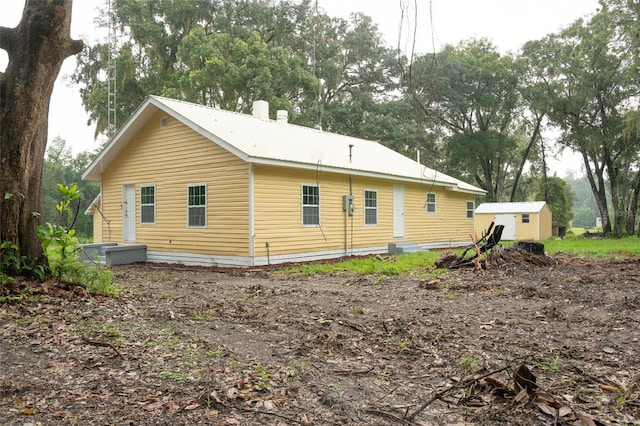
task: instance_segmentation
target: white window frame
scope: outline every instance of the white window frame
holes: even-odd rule
[[[364,205],[364,226],[378,226],[378,191],[374,189],[364,189],[363,195]],[[368,198],[366,194],[371,193],[375,194],[375,206],[368,206],[367,204]],[[367,213],[371,211],[375,212],[375,223],[367,223],[367,217],[368,219]]]
[[[143,185],[140,185],[140,225],[155,225],[156,221],[156,205],[157,195],[156,186],[153,184],[147,184]],[[153,188],[153,203],[143,203],[143,188]],[[150,222],[143,222],[143,207],[153,207],[153,220]]]
[[[319,227],[321,222],[320,196],[320,186],[317,184],[311,184],[303,183],[301,186],[301,201],[301,223],[303,227]],[[317,188],[317,204],[305,204],[305,187],[310,187]],[[305,223],[305,209],[310,209],[312,208],[317,209],[317,223]]]
[[[475,206],[475,202],[473,201],[469,201],[468,199],[466,206],[467,206],[466,209],[467,213],[466,214],[467,219],[474,219]],[[471,205],[471,209],[470,207]]]
[[[435,214],[437,210],[436,207],[437,200],[437,196],[435,192],[428,192],[426,195],[426,213],[429,214]],[[429,201],[429,197],[431,194],[433,197],[433,201]]]
[[[187,228],[194,229],[201,229],[207,227],[207,213],[208,193],[208,189],[207,184],[203,183],[197,184],[191,184],[187,185]],[[191,188],[195,188],[198,187],[204,187],[204,205],[190,205],[189,193]],[[196,208],[204,208],[204,225],[190,225],[190,210]]]
[[[530,222],[530,214],[528,213],[522,213],[521,222],[524,224],[529,224]],[[526,221],[525,219],[526,216]]]

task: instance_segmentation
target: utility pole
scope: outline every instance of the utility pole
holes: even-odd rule
[[[116,65],[117,51],[117,0],[109,0],[108,13],[109,13],[108,22],[108,46],[107,69],[107,134],[109,138],[114,135],[117,128],[117,99],[116,95],[117,91],[117,69]]]

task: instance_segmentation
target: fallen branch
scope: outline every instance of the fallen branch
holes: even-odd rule
[[[106,342],[91,340],[85,337],[83,337],[83,341],[87,344],[94,346],[103,347],[108,347],[114,350],[118,357],[124,360],[124,358],[122,355],[115,346],[110,343]]]
[[[374,370],[375,367],[370,367],[370,368],[363,370],[342,370],[334,371],[334,374],[340,376],[365,375],[369,373]]]
[[[465,249],[462,254],[455,259],[449,266],[449,269],[454,269],[471,266],[475,266],[479,269],[481,255],[495,247],[499,243],[505,225],[496,225],[494,228],[494,223],[492,222],[487,230],[484,231],[481,238],[476,241],[472,240],[472,244]],[[470,250],[474,250],[476,252],[470,257],[465,257]]]
[[[436,393],[432,396],[413,412],[405,416],[406,420],[413,421],[415,417],[427,408],[430,404],[439,399],[440,399],[456,390],[466,388],[478,382],[483,379],[493,375],[512,368],[516,362],[522,362],[521,358],[512,361],[507,365],[498,369],[494,370],[475,378],[470,379],[441,391]]]

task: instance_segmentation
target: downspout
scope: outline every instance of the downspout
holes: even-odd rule
[[[348,254],[348,225],[349,211],[348,206],[344,206],[344,255],[347,256]],[[352,185],[352,176],[353,175],[349,174],[349,196],[353,196]],[[350,166],[352,163],[352,149],[354,145],[350,143],[349,148],[349,160]]]
[[[350,237],[351,241],[350,248],[352,252],[353,250],[353,228],[354,212],[350,211],[348,213],[348,218],[350,215],[351,221],[351,232]],[[352,176],[350,173],[349,178],[349,193],[350,197],[354,198],[353,191]]]
[[[100,173],[100,192],[102,195],[101,200],[100,211],[98,212],[99,216],[100,224],[100,243],[105,242],[105,236],[104,229],[105,219],[103,215],[104,200],[103,183],[103,173]],[[111,241],[111,236],[109,231],[109,239],[106,241]],[[94,213],[94,221],[96,220],[95,211]],[[95,235],[94,237],[94,244],[95,242]],[[110,226],[109,229],[110,231]]]
[[[249,203],[249,246],[249,252],[250,266],[255,266],[255,232],[254,209],[254,163],[249,163]]]

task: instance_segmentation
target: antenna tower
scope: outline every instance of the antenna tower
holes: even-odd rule
[[[117,107],[116,98],[117,88],[116,84],[117,76],[116,62],[117,54],[117,0],[108,0],[108,44],[107,67],[107,133],[109,137],[113,135],[117,128]]]

